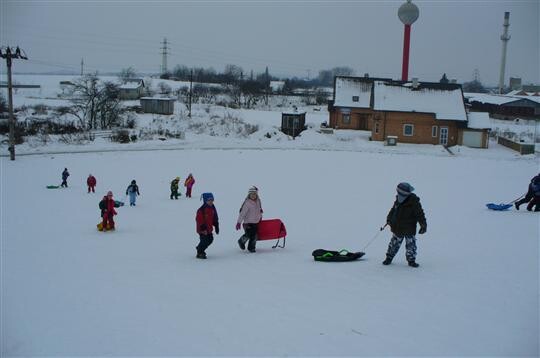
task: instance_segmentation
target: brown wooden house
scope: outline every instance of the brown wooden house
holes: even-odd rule
[[[398,143],[439,144],[450,146],[458,144],[461,129],[467,127],[467,119],[461,86],[457,84],[445,84],[413,81],[413,82],[394,81],[389,79],[367,78],[336,77],[334,89],[334,100],[329,106],[330,117],[329,126],[340,129],[350,129],[371,130],[371,140],[380,141],[385,141],[388,136],[397,137]]]

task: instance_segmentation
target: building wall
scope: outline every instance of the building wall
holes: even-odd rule
[[[148,113],[162,114],[166,115],[170,115],[174,113],[174,101],[163,100],[153,99],[141,99],[141,105],[143,112]]]
[[[371,130],[371,126],[373,113],[373,110],[366,108],[346,108],[335,107],[330,111],[329,122],[329,127],[337,129],[348,129],[367,130]],[[350,120],[348,124],[344,121],[344,115],[350,115]]]
[[[384,141],[387,136],[394,136],[398,137],[398,143],[433,144],[440,144],[440,132],[441,127],[448,128],[448,140],[447,145],[452,146],[458,144],[458,125],[457,121],[436,120],[433,114],[400,112],[378,112],[374,114],[371,126],[372,136],[372,140],[379,141]],[[404,124],[413,124],[413,136],[408,136],[404,135]],[[433,126],[436,126],[436,136],[433,138]]]
[[[142,89],[139,88],[135,89],[119,89],[119,94],[118,92],[119,99],[126,100],[132,100],[139,99],[141,96],[141,90]]]

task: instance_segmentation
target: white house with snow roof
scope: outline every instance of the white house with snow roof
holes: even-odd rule
[[[371,130],[371,140],[380,141],[385,141],[389,136],[398,138],[398,142],[425,144],[441,144],[447,146],[451,146],[463,143],[463,134],[467,129],[467,117],[462,90],[460,84],[446,84],[416,81],[411,82],[395,81],[390,79],[362,77],[336,77],[334,87],[334,99],[329,105],[329,126],[338,129],[348,129]],[[482,141],[487,138],[487,131],[482,131],[482,139],[474,146],[483,146]]]

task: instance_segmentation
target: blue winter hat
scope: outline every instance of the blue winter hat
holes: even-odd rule
[[[208,193],[203,193],[201,196],[201,200],[202,198],[203,202],[207,202],[209,200],[214,200],[214,197],[212,193],[210,192],[206,192]]]

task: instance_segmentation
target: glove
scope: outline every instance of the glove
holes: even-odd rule
[[[419,229],[419,234],[423,234],[426,233],[427,230],[427,226],[423,225],[425,226],[421,226],[420,231]]]
[[[204,224],[200,225],[201,232],[202,231],[206,231],[207,229],[207,225],[205,224]]]
[[[236,225],[236,230],[240,230],[241,226],[240,222],[239,224],[238,222]]]
[[[220,235],[219,234],[219,225],[213,225],[215,226],[215,230],[216,234]]]

